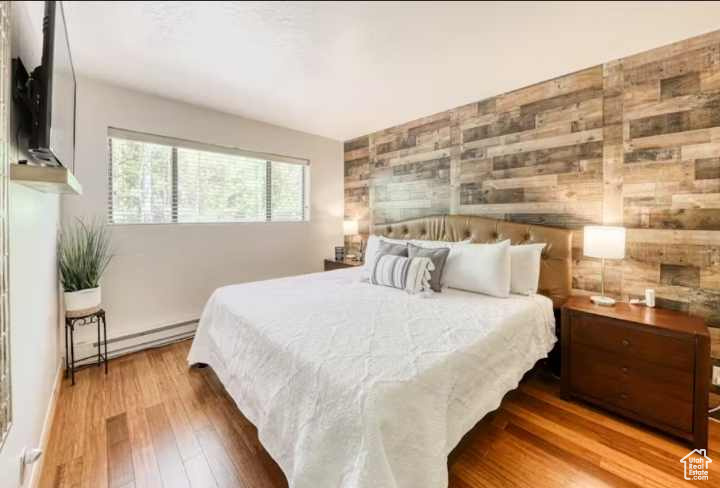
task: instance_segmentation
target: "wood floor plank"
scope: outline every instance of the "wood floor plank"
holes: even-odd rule
[[[39,484],[40,488],[67,486],[90,488],[288,488],[283,473],[260,444],[255,427],[239,411],[211,368],[188,368],[186,360],[190,342],[185,342],[112,360],[107,377],[96,367],[79,372],[74,388],[67,380],[62,383]],[[685,444],[582,403],[560,399],[557,380],[535,373],[524,380],[519,389],[507,395],[499,409],[488,415],[463,440],[449,460],[449,488],[486,488],[509,487],[548,488],[559,486],[567,488],[645,487],[658,488],[701,486],[720,487],[720,461],[710,464],[710,482],[685,482],[679,459],[690,450]],[[710,454],[720,459],[720,424],[710,423]]]
[[[235,465],[229,456],[219,437],[212,427],[208,427],[198,432],[198,436],[204,455],[207,460],[214,478],[220,488],[236,488],[245,486],[240,481]]]
[[[63,459],[61,455],[61,451],[63,443],[63,432],[65,424],[70,413],[70,409],[72,390],[64,387],[65,378],[58,394],[57,405],[52,424],[48,441],[48,445],[44,455],[43,470],[40,477],[39,487],[51,487],[56,486],[59,473],[59,468],[63,463]]]
[[[216,482],[206,458],[202,452],[197,455],[184,461],[187,474],[192,488],[217,488],[218,486]]]
[[[123,384],[122,379],[122,365],[131,359],[127,357],[122,357],[117,359],[112,360],[108,369],[108,374],[104,384],[105,392],[105,413],[106,417],[110,417],[115,416],[126,411],[127,407],[122,389]]]
[[[153,446],[144,408],[139,407],[127,411],[128,427],[132,454],[135,482],[136,488],[150,488],[161,487],[162,483],[159,469]]]
[[[145,351],[149,369],[156,388],[161,398],[167,399],[178,395],[175,385],[162,357],[162,351],[158,349],[151,349],[146,351]]]
[[[176,440],[180,454],[183,460],[194,458],[203,453],[202,452],[191,422],[188,416],[182,401],[178,396],[165,400],[166,409],[169,421]]]
[[[107,478],[105,474],[107,470],[107,441],[106,424],[104,415],[105,401],[105,392],[104,383],[105,377],[104,368],[89,368],[88,375],[89,391],[87,395],[86,413],[83,426],[86,438],[85,445],[83,470],[81,488],[107,488]]]
[[[138,352],[135,364],[135,368],[140,388],[142,403],[146,408],[162,402],[162,398],[154,376],[148,356],[146,351]]]
[[[234,427],[221,403],[223,403],[223,399],[215,399],[215,401],[206,403],[206,411],[217,434],[225,449],[231,454],[231,458],[236,467],[240,479],[244,486],[256,488],[263,488],[267,486],[268,478],[262,462],[264,456],[257,454],[252,447],[245,440],[245,436],[239,433]]]
[[[59,462],[64,462],[68,463],[74,459],[82,456],[84,451],[85,433],[83,428],[84,424],[87,396],[89,391],[88,370],[84,369],[75,373],[77,383],[74,388],[70,391],[69,400],[70,404],[69,421],[64,423],[63,431],[60,436],[60,440],[61,444],[58,450],[57,455]]]
[[[156,371],[156,376],[168,390],[167,395],[178,397],[182,403],[189,419],[195,431],[202,431],[211,425],[204,410],[204,404],[212,395],[208,388],[199,389],[191,384],[190,377],[194,370],[188,368],[182,369],[170,363],[177,360],[177,356],[165,354],[163,348],[152,351],[151,362]],[[198,380],[193,380],[196,384]]]
[[[107,419],[106,425],[107,439],[107,457],[108,461],[107,465],[108,469],[107,479],[109,488],[118,488],[126,485],[134,481],[134,471],[132,461],[132,453],[126,414],[122,413],[113,417]]]
[[[168,418],[164,404],[161,403],[144,409],[146,416],[152,439],[154,451],[158,464],[163,485],[167,487],[180,488],[190,488],[190,484],[182,460],[170,422]]]

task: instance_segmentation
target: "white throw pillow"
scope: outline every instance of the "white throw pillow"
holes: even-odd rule
[[[362,271],[362,280],[368,280],[374,268],[380,241],[396,244],[407,244],[408,241],[404,240],[397,240],[375,235],[370,235],[366,244],[364,258],[364,263]]]
[[[546,243],[515,245],[510,247],[511,267],[511,293],[527,295],[536,294],[538,290],[540,273],[541,259],[542,252],[545,247]]]
[[[458,246],[468,244],[472,241],[470,239],[457,242],[444,241],[424,240],[410,240],[408,242],[417,246],[430,249],[443,248],[449,248],[450,250],[449,254],[442,272],[440,283],[441,287],[447,286],[446,280],[448,263],[454,259],[455,255],[454,249]]]
[[[499,243],[489,244],[466,244],[457,246],[453,249],[455,253],[455,257],[446,264],[446,281],[448,287],[504,298],[508,297],[510,293],[511,272],[510,241],[506,240]]]

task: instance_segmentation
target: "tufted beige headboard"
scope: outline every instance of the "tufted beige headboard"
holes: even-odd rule
[[[536,242],[547,243],[541,265],[540,292],[552,299],[555,307],[560,307],[570,295],[572,270],[572,230],[509,222],[476,216],[460,215],[450,215],[448,216],[434,216],[415,219],[389,224],[375,225],[371,233],[397,239],[410,239],[441,240],[454,242],[469,239],[478,243],[494,242],[499,240],[510,239],[513,244]]]

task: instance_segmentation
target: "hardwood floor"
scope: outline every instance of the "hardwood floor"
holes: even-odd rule
[[[280,488],[288,486],[281,471],[260,445],[254,428],[235,407],[210,368],[188,370],[185,360],[191,342],[185,342],[112,360],[106,377],[99,368],[87,368],[76,374],[77,386],[63,383],[39,486],[44,487],[131,488],[149,487],[182,488],[240,487],[249,488]],[[684,481],[680,458],[690,450],[685,445],[580,404],[560,400],[557,381],[535,374],[504,399],[501,409],[484,419],[453,454],[451,462],[450,488],[501,487],[645,487],[720,486],[720,456],[720,425],[711,422],[710,457],[716,460],[712,465],[708,482]]]

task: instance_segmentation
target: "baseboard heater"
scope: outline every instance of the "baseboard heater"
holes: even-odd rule
[[[162,326],[135,333],[109,338],[107,343],[108,351],[108,357],[112,358],[147,349],[158,347],[193,337],[198,325],[197,319]],[[97,342],[75,343],[75,357],[81,357],[91,356],[97,352]],[[93,364],[96,360],[91,357],[80,364]]]

